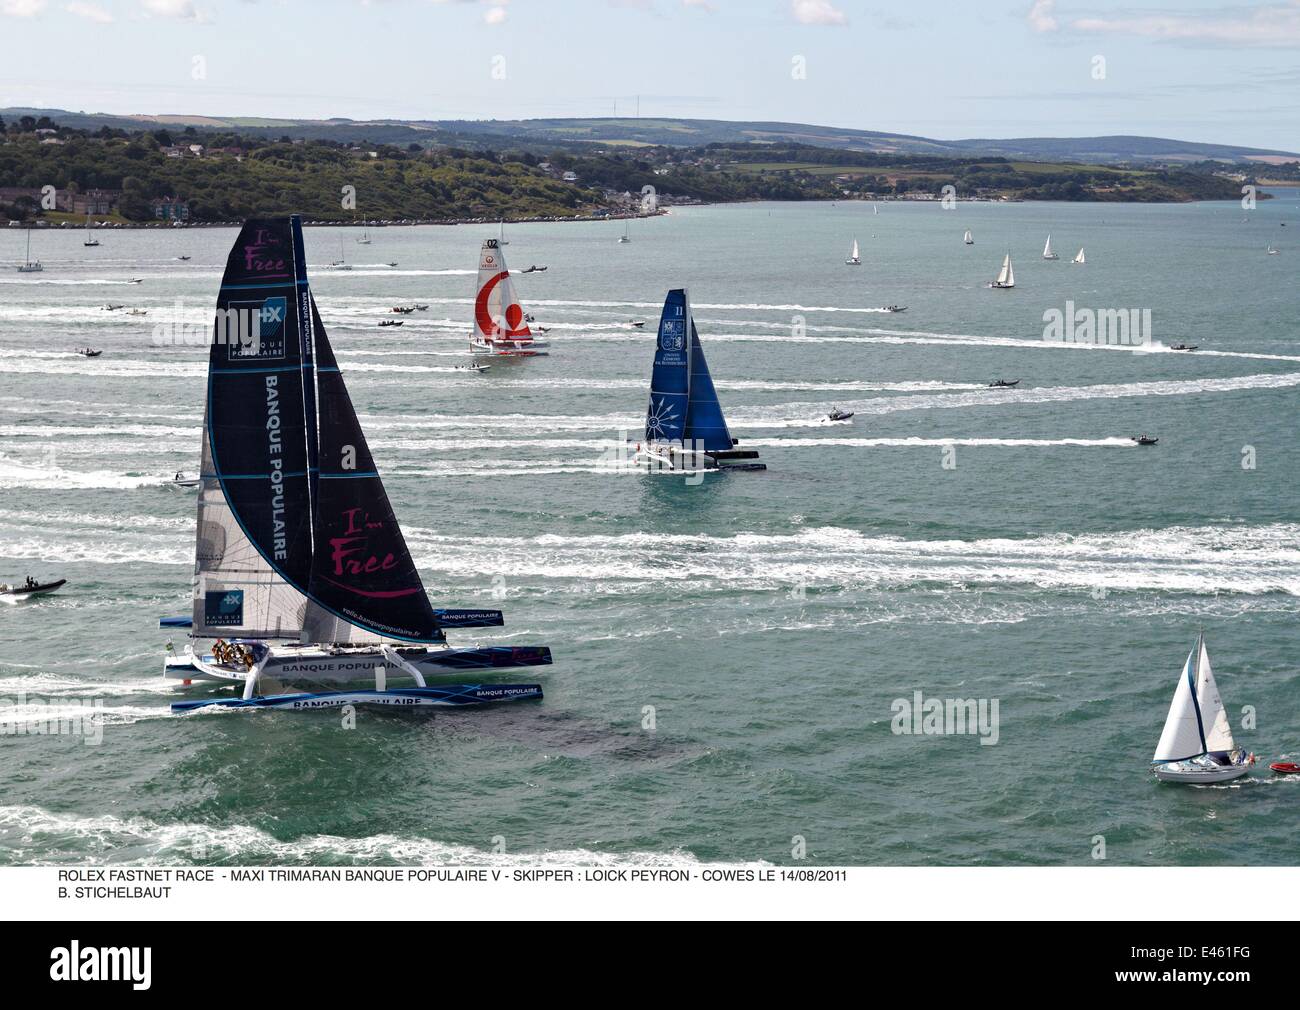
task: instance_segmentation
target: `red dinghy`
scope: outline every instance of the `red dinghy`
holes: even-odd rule
[[[1275,762],[1270,765],[1270,769],[1276,774],[1285,775],[1296,774],[1300,773],[1300,764],[1292,762]]]

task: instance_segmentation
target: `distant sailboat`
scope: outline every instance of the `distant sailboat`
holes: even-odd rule
[[[1059,260],[1059,255],[1052,250],[1051,243],[1051,237],[1049,232],[1042,256],[1043,260]]]
[[[338,270],[349,271],[353,268],[346,261],[344,245],[342,236],[340,236],[340,256],[339,260],[334,261],[329,264],[330,268]]]
[[[1271,244],[1267,245],[1266,254],[1268,255],[1278,255],[1278,250]]]
[[[1082,265],[1086,263],[1085,253],[1083,248],[1081,247],[1077,255],[1073,258],[1072,263]]]
[[[499,220],[499,234],[497,242],[499,247],[503,247],[505,245],[510,244],[509,241],[504,238],[504,220]]]
[[[975,244],[972,233],[969,229],[965,231],[963,240],[964,244],[969,245]]]
[[[371,239],[368,230],[368,226],[363,226],[363,235],[356,240],[358,245],[371,245]]]
[[[878,212],[878,207],[877,205],[873,203],[873,215],[878,215],[879,211]]]
[[[1008,252],[1005,257],[1000,271],[996,279],[989,284],[990,288],[1001,289],[1009,289],[1015,286],[1014,273],[1009,252]]]
[[[757,451],[736,449],[737,440],[730,435],[694,322],[686,289],[669,290],[659,324],[645,427],[645,442],[637,447],[636,462],[655,472],[681,473],[723,469],[765,470],[767,465],[757,462]]]
[[[486,356],[494,360],[506,361],[547,355],[548,342],[536,340],[528,326],[528,320],[517,298],[507,265],[496,239],[485,239],[481,249],[474,312],[474,325],[470,343],[471,352],[477,356]]]
[[[620,244],[630,243],[630,220],[625,218],[625,226],[623,235],[619,237],[618,242]]]
[[[850,255],[846,261],[846,265],[861,265],[861,261],[859,249],[858,241],[854,238]]]
[[[1213,783],[1231,780],[1246,774],[1256,757],[1237,747],[1212,671],[1203,633],[1189,654],[1181,672],[1162,733],[1152,760],[1157,778],[1163,781],[1190,783]]]
[[[16,268],[18,272],[28,273],[35,272],[43,272],[43,264],[39,261],[33,261],[31,257],[31,228],[29,227],[27,231],[27,247],[26,262]]]
[[[96,247],[100,246],[100,242],[95,238],[91,232],[91,216],[88,212],[86,219],[86,238],[82,245],[85,247]]]

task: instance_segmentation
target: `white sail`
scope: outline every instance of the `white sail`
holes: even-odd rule
[[[964,244],[974,244],[972,233],[969,229],[965,231],[963,242],[964,240]]]
[[[1190,652],[1179,678],[1161,736],[1152,759],[1156,763],[1190,759],[1204,754],[1206,749],[1202,741],[1201,720],[1198,713],[1197,695],[1193,689],[1200,646],[1198,641],[1198,646]]]
[[[1081,246],[1081,248],[1073,260],[1074,263],[1079,264],[1085,264],[1086,262],[1084,250]]]
[[[1005,257],[1000,271],[995,282],[996,286],[1001,287],[1013,287],[1015,282],[1014,279],[1014,273],[1009,252]]]
[[[858,241],[854,238],[852,245],[852,249],[850,255],[850,261],[857,262],[860,258]]]
[[[477,340],[490,343],[495,341],[532,342],[533,338],[525,319],[525,314],[516,296],[511,277],[497,239],[486,239],[481,249],[474,314],[475,319],[474,334]]]
[[[202,443],[201,481],[198,498],[196,551],[192,619],[195,638],[235,637],[296,640],[301,637],[308,599],[277,574],[242,530],[225,497],[215,471],[205,415]],[[224,606],[227,593],[242,591],[241,605],[234,605],[238,596],[230,596],[231,606]]]
[[[1056,258],[1052,251],[1051,244],[1050,232],[1047,237],[1043,253],[1043,259],[1049,259]]]
[[[1197,697],[1205,739],[1206,750],[1210,752],[1227,752],[1237,749],[1226,711],[1223,705],[1212,671],[1207,649],[1202,636],[1199,648],[1199,671],[1197,681]]]

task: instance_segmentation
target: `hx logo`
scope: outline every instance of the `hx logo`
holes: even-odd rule
[[[210,591],[205,594],[205,623],[209,626],[239,626],[243,624],[242,610],[243,606],[243,590],[224,590],[222,591]]]
[[[662,322],[660,336],[660,343],[663,350],[670,351],[679,351],[683,349],[685,341],[685,320],[669,319]]]
[[[282,295],[259,301],[231,302],[227,310],[235,314],[238,328],[237,338],[229,341],[229,359],[283,359],[285,352],[285,338],[284,333],[287,308],[287,299]]]
[[[151,947],[83,947],[76,941],[72,941],[68,947],[55,947],[50,952],[51,961],[50,978],[54,981],[130,981],[134,990],[148,990],[151,985]]]

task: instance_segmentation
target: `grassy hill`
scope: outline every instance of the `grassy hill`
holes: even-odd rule
[[[170,115],[123,116],[47,109],[13,108],[0,110],[7,122],[23,116],[48,117],[57,124],[87,130],[99,129],[154,130],[161,126],[231,129],[266,137],[397,144],[422,143],[460,144],[469,143],[535,145],[535,149],[551,149],[558,145],[677,146],[747,143],[791,143],[870,153],[975,157],[983,156],[1092,163],[1121,163],[1300,160],[1296,152],[1128,135],[1075,138],[988,138],[941,140],[913,135],[782,122],[656,118],[561,118],[514,120],[318,120]]]

